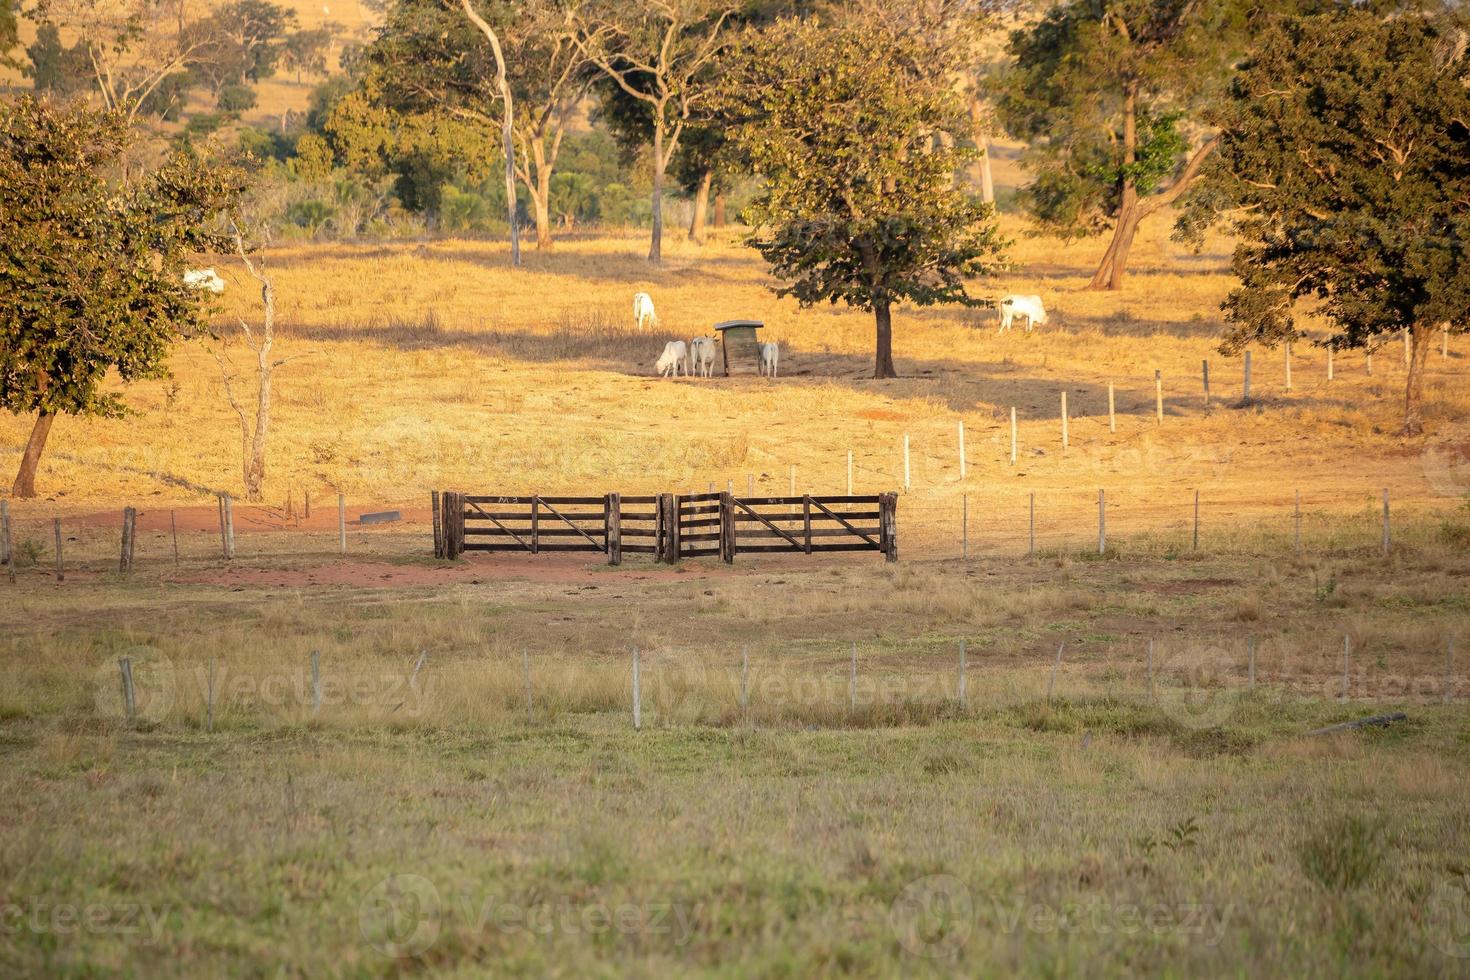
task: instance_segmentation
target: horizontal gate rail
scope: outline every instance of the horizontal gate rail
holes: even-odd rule
[[[485,496],[435,491],[432,495],[435,557],[453,559],[468,551],[605,553],[610,564],[620,564],[624,553],[652,555],[658,561],[677,563],[681,557],[714,557],[732,563],[737,552],[803,554],[878,551],[889,561],[897,560],[897,493],[868,496],[785,496],[737,498],[731,493],[641,496]]]

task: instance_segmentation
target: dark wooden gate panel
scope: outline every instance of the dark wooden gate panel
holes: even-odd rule
[[[487,497],[463,496],[464,551],[487,552],[562,552],[607,553],[608,497]]]
[[[722,554],[722,501],[725,495],[720,493],[709,493],[677,496],[675,505],[677,517],[677,556],[690,558],[718,556]]]

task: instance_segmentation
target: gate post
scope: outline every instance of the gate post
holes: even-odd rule
[[[605,545],[609,564],[615,566],[620,565],[622,560],[621,543],[621,512],[620,493],[609,493],[606,498],[605,507]]]
[[[433,531],[434,549],[434,558],[439,559],[444,559],[444,549],[442,515],[439,490],[431,491],[431,515]]]
[[[678,560],[677,517],[677,504],[674,496],[670,494],[658,494],[656,500],[657,538],[657,561],[668,564],[676,564]]]
[[[449,555],[451,559],[458,560],[463,554],[465,550],[466,535],[465,494],[457,491],[453,496],[453,507],[451,515],[453,530],[452,543]]]
[[[720,507],[720,557],[725,564],[733,564],[735,549],[735,528],[733,495],[727,492],[721,494]]]
[[[889,493],[880,494],[880,546],[888,562],[897,562],[897,534],[896,519],[897,493]]]
[[[681,523],[682,498],[678,495],[671,494],[667,495],[669,514],[668,522],[670,546],[668,560],[669,564],[678,564],[681,558],[682,547],[680,521]]]

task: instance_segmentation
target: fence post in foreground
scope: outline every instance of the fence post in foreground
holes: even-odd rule
[[[1210,406],[1209,361],[1206,359],[1202,361],[1202,370],[1204,401],[1204,407],[1209,410]]]
[[[1098,554],[1103,555],[1106,551],[1106,544],[1105,491],[1100,488],[1098,498]]]
[[[1193,533],[1193,551],[1199,551],[1200,527],[1200,493],[1197,488],[1194,493],[1194,510]]]
[[[606,496],[605,511],[605,543],[609,565],[615,566],[620,565],[622,560],[621,541],[621,499],[619,493],[610,493]]]
[[[1049,704],[1052,699],[1057,675],[1061,664],[1064,646],[1062,642],[1058,647],[1053,667],[1048,684],[1046,700]]]
[[[61,523],[59,518],[55,518],[53,523],[55,550],[56,572],[56,580],[59,582],[64,581],[64,571],[62,538]]]
[[[131,571],[133,562],[137,512],[135,508],[128,507],[123,510],[123,519],[121,549],[119,568],[120,573],[127,573]]]
[[[1244,351],[1244,370],[1243,391],[1242,402],[1249,402],[1251,395],[1252,351]]]
[[[967,657],[965,640],[961,639],[959,643],[959,658],[958,699],[959,704],[962,709],[966,706],[966,679]]]
[[[906,492],[911,489],[910,441],[909,433],[905,433],[903,437],[903,487]],[[794,485],[791,495],[795,495]]]
[[[1110,381],[1108,385],[1108,400],[1109,426],[1111,434],[1116,432],[1115,393],[1115,387],[1114,383]]]
[[[232,561],[235,556],[235,546],[233,522],[233,513],[232,498],[229,493],[224,493],[223,498],[224,528],[225,534],[225,558]]]
[[[1018,456],[1017,445],[1017,416],[1016,409],[1013,405],[1011,409],[1011,419],[1010,461],[1012,466],[1016,465]]]
[[[1390,553],[1391,547],[1390,508],[1389,490],[1386,487],[1383,492],[1383,513],[1382,546],[1383,553],[1386,555]]]
[[[1162,424],[1164,420],[1164,402],[1162,389],[1161,370],[1156,370],[1155,374],[1156,392],[1156,418],[1158,424]]]
[[[129,657],[121,657],[119,663],[122,689],[126,719],[130,722],[134,719],[136,708],[136,696],[131,666],[131,661]]]
[[[1035,494],[1033,490],[1029,496],[1029,533],[1028,556],[1034,556],[1036,548],[1035,519]]]
[[[880,508],[880,546],[888,562],[896,562],[898,556],[896,514],[898,496],[895,492],[880,494],[879,502]]]
[[[847,496],[853,496],[853,451],[849,449],[847,452]]]
[[[1344,702],[1347,700],[1349,691],[1349,668],[1350,646],[1350,636],[1345,634],[1343,644],[1342,688],[1340,700]]]
[[[1068,410],[1067,397],[1067,392],[1064,388],[1061,393],[1060,400],[1062,447],[1065,451],[1069,446]]]
[[[346,523],[345,494],[338,493],[339,540],[339,552],[345,556],[347,550]]]
[[[962,495],[962,560],[968,560],[968,499],[967,495]]]
[[[959,469],[960,479],[963,480],[967,477],[967,470],[965,446],[965,432],[963,419],[958,421],[958,447]]]
[[[635,645],[632,651],[632,697],[633,723],[635,730],[641,730],[641,684],[639,650]]]
[[[736,526],[734,506],[734,498],[727,494],[720,499],[720,557],[725,564],[733,564],[736,547]],[[808,509],[807,519],[808,535],[808,549],[810,545],[810,518]]]

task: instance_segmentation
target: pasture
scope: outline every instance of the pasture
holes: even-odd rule
[[[18,581],[2,581],[0,966],[9,974],[863,975],[979,973],[1466,974],[1470,760],[1466,472],[1467,353],[1462,337],[1431,358],[1423,440],[1398,437],[1404,367],[1398,349],[1338,357],[1329,383],[1323,351],[1299,346],[1288,391],[1283,351],[1254,351],[1253,401],[1241,406],[1242,364],[1213,352],[1230,244],[1183,253],[1160,222],[1143,228],[1129,287],[1119,295],[1081,292],[1099,244],[1063,245],[1013,227],[1015,272],[975,290],[1042,295],[1051,323],[998,336],[993,311],[897,310],[894,383],[870,381],[872,319],[840,308],[804,311],[772,295],[758,259],[728,233],[703,249],[669,238],[664,268],[643,264],[641,234],[568,240],[511,272],[500,242],[289,246],[265,254],[280,302],[280,355],[265,501],[236,501],[237,558],[221,560],[213,493],[240,494],[239,433],[205,342],[183,345],[168,380],[130,386],[131,418],[59,421],[38,477],[42,498],[12,504]],[[842,493],[850,450],[857,492],[899,491],[899,558],[766,556],[661,566],[527,555],[444,564],[431,559],[428,492],[587,493],[722,489]],[[735,317],[761,319],[781,348],[781,378],[655,378],[661,348]],[[247,278],[226,262],[219,327],[256,315]],[[347,556],[337,553],[336,493],[352,512],[401,508],[403,524],[349,527]],[[142,511],[134,571],[117,573],[119,511]],[[29,420],[0,417],[0,467],[15,468]],[[1385,727],[1309,736],[1318,727],[1401,710],[1408,718]],[[657,301],[661,327],[635,330],[630,298],[644,289]],[[65,528],[66,581],[52,578],[52,519]],[[125,717],[118,658],[133,665],[138,702]],[[641,730],[632,729],[631,652],[639,650]],[[1098,554],[1098,490],[1106,490],[1107,547]],[[1392,499],[1392,542],[1381,547],[1383,491]]]

